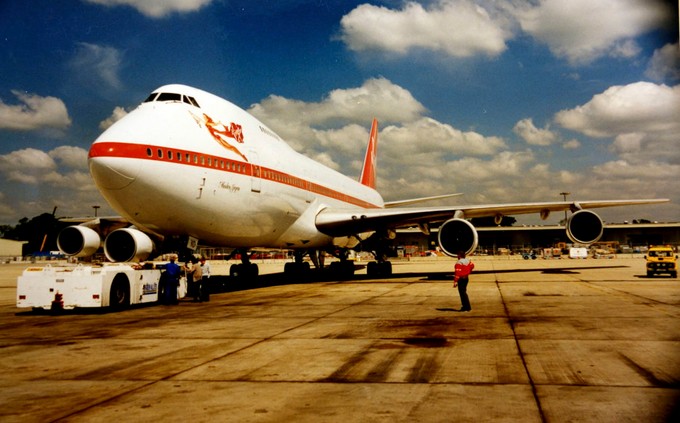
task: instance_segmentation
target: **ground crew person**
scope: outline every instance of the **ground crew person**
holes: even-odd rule
[[[165,271],[163,275],[164,289],[163,291],[164,297],[161,301],[165,304],[172,305],[178,303],[177,290],[181,271],[180,266],[175,263],[176,257],[174,254],[169,257],[170,262],[165,267]]]
[[[471,260],[467,258],[464,252],[461,251],[457,253],[458,260],[455,265],[455,270],[453,288],[457,287],[459,294],[462,306],[460,310],[462,312],[467,312],[471,311],[471,308],[468,296],[466,292],[470,274],[474,268],[474,264]]]

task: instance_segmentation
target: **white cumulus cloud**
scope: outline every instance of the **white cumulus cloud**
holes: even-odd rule
[[[59,164],[67,168],[81,170],[87,172],[88,170],[88,165],[87,161],[88,157],[88,151],[82,148],[74,146],[60,146],[50,151],[48,155],[52,158]]]
[[[57,166],[53,159],[44,151],[32,148],[28,148],[19,150],[0,156],[0,171],[4,174],[8,181],[30,184],[36,184],[53,174],[56,170]]]
[[[594,138],[612,138],[614,142],[609,149],[624,159],[632,162],[653,161],[680,163],[680,152],[677,145],[680,134],[680,84],[672,87],[646,82],[638,82],[628,85],[611,87],[602,93],[596,95],[587,103],[572,109],[559,111],[555,116],[555,122],[565,128],[577,131]]]
[[[514,126],[513,131],[528,143],[532,145],[545,146],[551,145],[557,138],[557,134],[553,132],[549,129],[549,125],[542,129],[536,127],[531,118],[526,118],[521,120]]]
[[[107,87],[116,89],[120,88],[122,84],[119,76],[122,64],[122,53],[117,49],[112,47],[89,43],[82,42],[77,44],[77,50],[75,55],[71,60],[69,64],[71,68],[82,81],[94,86],[99,87],[103,84]]]
[[[120,6],[128,6],[135,9],[145,16],[152,18],[162,18],[173,13],[187,13],[197,11],[213,1],[211,0],[84,0],[90,3],[97,4],[109,7]]]
[[[109,117],[104,120],[100,122],[99,127],[102,131],[107,129],[116,122],[129,113],[122,107],[118,106],[114,108],[112,113]]]
[[[673,135],[672,139],[677,140],[680,132],[680,84],[673,87],[645,82],[638,82],[623,86],[613,86],[602,93],[596,95],[587,103],[573,109],[560,111],[555,116],[555,121],[565,128],[580,132],[592,137],[612,137],[624,133],[638,132],[655,134],[659,136]]]
[[[0,129],[6,129],[20,131],[27,131],[45,128],[64,129],[71,125],[71,121],[66,107],[62,100],[54,97],[42,97],[37,95],[25,93],[17,90],[12,90],[13,93],[22,104],[16,105],[9,105],[0,100]]]
[[[404,54],[415,47],[434,51],[455,57],[468,57],[478,54],[494,57],[506,50],[506,41],[512,34],[507,27],[508,23],[507,18],[469,0],[439,0],[427,8],[418,3],[409,2],[400,10],[366,4],[360,5],[342,18],[340,39],[345,42],[350,49],[356,51],[373,50]]]
[[[660,0],[568,0],[541,0],[537,6],[528,6],[516,9],[515,14],[523,30],[539,41],[545,43],[556,56],[565,58],[572,64],[588,63],[604,56],[631,57],[638,54],[640,50],[633,39],[638,36],[665,25],[672,15],[667,4]]]
[[[4,175],[7,180],[31,185],[40,184],[54,185],[63,184],[70,186],[82,185],[89,186],[93,185],[87,169],[87,151],[79,147],[71,146],[60,146],[48,152],[33,148],[28,148],[14,151],[4,155],[0,155],[0,173]],[[81,179],[75,180],[68,175],[88,175],[86,180]]]
[[[337,89],[332,91],[320,102],[303,102],[272,95],[258,104],[252,106],[249,111],[266,122],[279,121],[296,121],[311,125],[327,124],[340,121],[364,124],[374,116],[384,121],[410,121],[419,117],[425,110],[424,106],[413,97],[409,91],[384,78],[375,78],[365,81],[361,87],[345,89]]]
[[[660,49],[656,50],[651,58],[650,63],[645,73],[645,75],[652,79],[659,81],[667,80],[676,81],[680,80],[680,47],[678,43],[672,44],[669,43]]]
[[[495,179],[502,174],[524,175],[526,165],[534,160],[533,155],[526,151],[517,154],[504,152],[507,146],[502,138],[458,129],[450,125],[425,116],[426,109],[408,91],[383,78],[367,80],[361,87],[333,90],[321,102],[305,102],[272,95],[249,109],[297,150],[346,175],[359,175],[368,138],[371,119],[376,116],[380,123],[378,151],[378,188],[385,197],[395,199],[455,192],[456,184],[473,178],[456,179],[466,172],[500,183],[504,178]],[[472,160],[472,165],[467,164],[467,160]]]

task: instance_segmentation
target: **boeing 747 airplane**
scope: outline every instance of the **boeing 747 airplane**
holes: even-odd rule
[[[108,219],[100,218],[65,228],[59,235],[58,246],[64,254],[83,257],[94,254],[102,245],[108,261],[119,262],[146,260],[160,241],[183,239],[192,247],[199,244],[229,247],[241,253],[242,263],[232,266],[231,275],[257,276],[257,267],[248,260],[248,252],[258,248],[295,250],[296,261],[286,266],[286,271],[300,272],[309,267],[303,260],[305,254],[324,250],[340,252],[339,271],[350,276],[355,269],[342,252],[369,244],[377,259],[368,266],[368,274],[391,274],[391,266],[382,247],[398,228],[418,226],[426,234],[431,226],[439,225],[438,242],[441,252],[454,257],[458,251],[473,252],[478,244],[477,231],[467,218],[495,216],[498,222],[505,215],[537,213],[544,219],[552,212],[568,210],[572,213],[566,224],[566,233],[573,242],[587,244],[597,241],[603,233],[603,221],[590,208],[658,203],[668,201],[664,199],[597,201],[576,201],[431,207],[413,206],[420,201],[444,196],[387,203],[376,190],[377,121],[373,121],[361,177],[356,181],[296,152],[271,129],[251,115],[228,101],[201,90],[183,85],[167,85],[157,89],[136,109],[114,124],[96,139],[89,150],[89,168],[96,185],[108,202],[122,216]]]

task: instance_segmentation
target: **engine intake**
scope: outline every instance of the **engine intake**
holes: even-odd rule
[[[128,228],[113,230],[106,238],[104,245],[104,251],[107,259],[113,262],[118,262],[141,261],[147,259],[154,249],[153,241],[144,233],[136,229]]]
[[[63,229],[59,234],[57,240],[57,246],[62,253],[69,256],[84,257],[92,256],[98,250],[101,245],[101,239],[98,233],[94,230],[85,226],[70,226]]]
[[[438,244],[442,251],[449,256],[455,257],[460,250],[468,254],[472,252],[477,248],[478,242],[478,233],[471,223],[463,219],[457,218],[453,218],[443,223],[440,227],[438,233]]]
[[[593,243],[599,240],[603,234],[603,222],[597,214],[588,210],[579,210],[571,215],[566,224],[567,237],[574,243],[589,244]]]

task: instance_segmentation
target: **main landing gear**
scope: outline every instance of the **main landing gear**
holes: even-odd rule
[[[310,275],[310,263],[303,260],[308,253],[315,268],[320,269],[324,269],[324,255],[317,250],[296,250],[294,253],[294,262],[285,263],[284,272],[286,276],[303,277]],[[331,253],[341,260],[332,262],[327,270],[334,278],[343,279],[348,279],[354,276],[354,262],[348,259],[349,255],[349,250],[339,250]]]
[[[307,275],[310,271],[310,266],[309,262],[302,261],[307,252],[303,250],[294,250],[294,257],[295,261],[291,262],[285,263],[284,268],[284,274],[288,276],[294,276],[298,277]],[[310,257],[315,258],[310,252]]]
[[[238,250],[234,253],[239,253],[241,257],[241,264],[234,264],[230,266],[230,277],[235,279],[246,280],[250,280],[254,279],[258,276],[259,272],[259,267],[255,264],[250,262],[250,257],[247,250]]]
[[[373,277],[379,277],[388,276],[392,275],[392,262],[385,260],[381,261],[369,262],[367,266],[367,275]]]
[[[387,260],[387,255],[385,249],[377,249],[372,252],[376,260],[368,263],[367,268],[367,275],[370,277],[381,277],[388,276],[392,275],[392,263]]]

